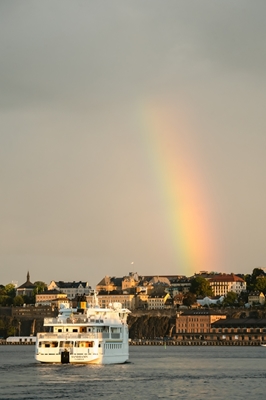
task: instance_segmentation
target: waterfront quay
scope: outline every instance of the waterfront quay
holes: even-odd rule
[[[6,340],[2,340],[1,342],[0,340],[0,345],[12,345],[10,346],[19,345],[35,345],[35,343],[33,342],[7,342]]]
[[[133,340],[129,342],[129,345],[134,346],[259,346],[263,344],[265,344],[259,341],[246,341],[240,340],[241,341],[234,340],[236,341],[220,340],[212,341],[192,340],[180,341],[172,340],[162,341],[164,340],[158,341],[160,340]]]
[[[236,340],[232,341],[228,340],[210,340],[206,341],[202,340],[180,340],[182,341],[174,340],[143,340],[139,339],[137,340],[130,340],[129,343],[130,346],[259,346],[265,343],[258,340]],[[35,342],[30,341],[10,342],[4,340],[0,340],[0,345],[12,345],[10,346],[19,345],[35,345]]]

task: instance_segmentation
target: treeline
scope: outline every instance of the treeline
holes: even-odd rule
[[[6,285],[1,285],[0,283],[0,306],[20,306],[24,304],[34,304],[35,302],[35,297],[37,293],[40,293],[47,289],[47,285],[44,282],[38,281],[34,283],[35,287],[33,291],[32,296],[21,295],[17,295],[15,286],[11,283],[10,283]]]

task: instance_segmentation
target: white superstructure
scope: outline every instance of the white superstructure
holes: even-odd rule
[[[122,363],[127,362],[129,354],[127,316],[130,312],[128,309],[122,308],[120,303],[110,304],[108,308],[100,308],[97,304],[93,305],[89,305],[85,302],[80,302],[80,308],[75,309],[62,307],[57,318],[44,318],[44,326],[49,328],[50,332],[38,333],[36,342],[35,357],[37,361],[49,363],[84,363],[105,364]]]

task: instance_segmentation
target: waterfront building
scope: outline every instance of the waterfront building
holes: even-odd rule
[[[218,320],[212,324],[210,331],[211,336],[214,340],[231,341],[255,341],[266,342],[266,318],[259,319],[255,318],[244,318],[234,319],[230,318],[223,320]]]
[[[216,321],[222,319],[226,319],[226,314],[214,310],[204,309],[199,310],[186,310],[182,312],[177,313],[176,324],[176,334],[181,333],[206,333],[210,332],[211,325]]]
[[[209,280],[210,285],[212,289],[214,296],[226,296],[228,292],[234,292],[239,295],[241,292],[246,290],[246,283],[243,279],[236,275],[232,274],[222,274],[215,276]]]

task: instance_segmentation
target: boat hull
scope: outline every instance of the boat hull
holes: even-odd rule
[[[128,361],[128,355],[116,355],[108,356],[96,355],[92,356],[70,355],[66,362],[62,358],[62,354],[48,355],[40,354],[36,354],[35,357],[36,361],[43,363],[58,364],[96,364],[100,365],[109,364],[122,364]]]

